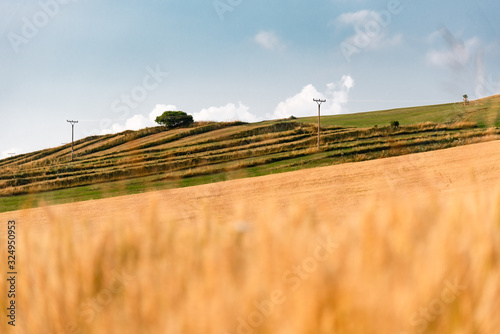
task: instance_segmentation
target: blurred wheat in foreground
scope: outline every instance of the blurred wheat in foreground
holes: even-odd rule
[[[343,222],[318,221],[312,206],[304,204],[289,206],[287,210],[270,208],[255,221],[247,221],[242,217],[215,220],[209,208],[197,214],[197,223],[182,222],[151,208],[150,213],[138,221],[125,215],[98,227],[86,225],[56,212],[51,227],[42,231],[20,230],[19,243],[18,319],[16,328],[9,327],[4,316],[0,325],[1,333],[202,333],[210,334],[259,333],[495,333],[500,327],[500,192],[486,196],[476,192],[447,197],[430,194],[426,200],[407,203],[389,198],[383,207],[373,206]],[[0,291],[6,291],[6,280],[1,280]],[[2,262],[6,257],[6,247],[1,247]],[[1,298],[1,307],[5,311],[7,298]]]

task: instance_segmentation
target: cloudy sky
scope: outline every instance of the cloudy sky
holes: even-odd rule
[[[456,101],[464,94],[477,98],[498,93],[500,86],[500,24],[497,18],[500,8],[499,2],[494,0],[459,0],[455,1],[407,0],[370,1],[366,0],[111,0],[0,0],[0,159],[10,153],[22,153],[60,145],[71,141],[71,127],[65,120],[78,120],[75,130],[76,138],[155,125],[153,119],[166,110],[182,110],[191,114],[198,120],[236,120],[253,121],[294,116],[315,115],[317,108],[312,98],[324,98],[329,101],[322,108],[323,114],[336,114]]]

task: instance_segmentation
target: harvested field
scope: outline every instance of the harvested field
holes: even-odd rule
[[[422,124],[393,128],[352,129],[335,127],[322,129],[322,148],[317,151],[315,126],[294,122],[272,122],[268,124],[247,125],[216,123],[188,129],[165,131],[155,128],[101,138],[97,142],[91,138],[86,142],[77,145],[75,162],[68,162],[66,157],[56,156],[68,148],[12,158],[4,161],[0,168],[0,212],[11,211],[25,207],[27,201],[32,206],[37,206],[43,201],[53,204],[96,198],[102,198],[147,191],[181,187],[252,176],[257,176],[304,169],[394,156],[445,148],[498,139],[500,130],[494,128],[482,129],[472,123],[442,124]]]
[[[1,322],[1,333],[335,333],[494,333],[500,325],[497,315],[500,297],[500,247],[500,185],[499,180],[500,140],[443,150],[198,186],[6,213],[0,214],[2,230],[0,242],[6,243],[6,221],[16,219],[18,249],[18,315],[15,329]],[[0,265],[6,268],[7,247],[0,248]],[[7,291],[6,280],[1,280],[0,290]],[[0,307],[6,309],[5,299],[0,300]]]
[[[197,211],[206,206],[217,216],[229,216],[238,207],[244,207],[251,216],[269,203],[287,206],[293,201],[306,202],[314,206],[318,214],[325,208],[330,212],[336,212],[334,219],[346,217],[368,201],[387,194],[396,193],[406,196],[416,196],[430,192],[471,191],[476,188],[485,191],[492,188],[500,179],[500,140],[448,149],[389,158],[310,169],[253,178],[241,179],[205,185],[111,198],[1,214],[0,218],[14,217],[31,225],[45,225],[50,218],[49,212],[62,212],[96,222],[110,220],[122,214],[125,207],[130,209],[130,214],[138,214],[148,210],[152,202],[173,216],[178,216],[183,219],[195,216]]]

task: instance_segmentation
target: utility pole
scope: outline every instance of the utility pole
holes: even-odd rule
[[[321,104],[327,101],[325,100],[318,99],[314,99],[312,100],[318,104],[318,139],[317,144],[318,150],[320,147],[320,112]]]
[[[71,123],[72,127],[72,138],[71,155],[71,161],[73,161],[74,147],[74,124],[78,123],[78,121],[68,120],[66,121],[69,123]]]

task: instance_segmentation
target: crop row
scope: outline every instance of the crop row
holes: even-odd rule
[[[193,170],[203,170],[210,174],[223,170],[249,167],[306,155],[313,155],[315,151],[310,151],[315,142],[315,138],[310,136],[286,144],[280,143],[268,146],[258,146],[252,149],[241,150],[230,152],[218,151],[204,152],[199,155],[185,156],[181,159],[176,158],[162,162],[141,162],[123,167],[115,166],[105,169],[91,169],[86,172],[78,171],[66,174],[22,177],[18,176],[2,183],[2,188],[8,188],[1,194],[23,193],[39,189],[48,190],[119,179],[166,173],[173,177],[188,177]],[[486,132],[482,130],[444,132],[440,131],[429,132],[424,135],[412,132],[413,137],[408,137],[409,131],[399,131],[405,138],[397,139],[396,133],[382,141],[371,138],[359,138],[354,141],[347,137],[345,142],[330,143],[328,138],[324,138],[326,145],[322,151],[337,151],[328,157],[332,158],[355,154],[372,154],[379,151],[385,151],[395,147],[406,148],[419,145],[428,146],[467,138],[484,136]]]

